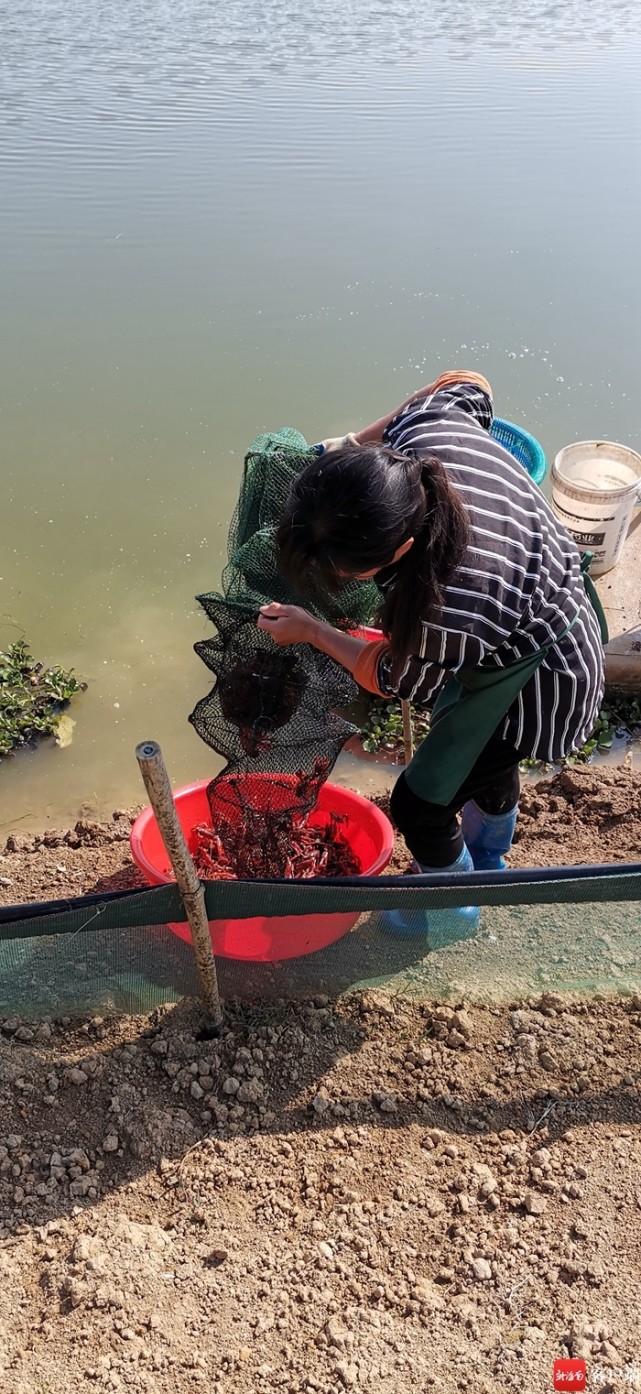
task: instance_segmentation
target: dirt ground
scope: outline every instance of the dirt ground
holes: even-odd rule
[[[0,1043],[0,1386],[5,1394],[51,1394],[128,1389],[153,1394],[186,1394],[198,1386],[218,1394],[278,1390],[343,1394],[343,1390],[495,1393],[550,1390],[555,1357],[584,1357],[596,1388],[622,1391],[641,1381],[640,1079],[641,999],[573,1004],[551,994],[510,1008],[421,1005],[372,993],[332,1002],[320,997],[303,1005],[244,1010],[230,1005],[221,1038],[211,1039],[197,1008],[186,1002],[148,1017],[72,1024],[3,1022]]]
[[[0,904],[11,904],[77,897],[92,891],[115,891],[143,885],[144,881],[132,861],[129,845],[130,828],[137,809],[115,811],[111,820],[103,822],[79,820],[73,829],[65,830],[48,829],[41,835],[28,836],[18,833],[9,836],[0,857]]]
[[[641,998],[572,1000],[553,993],[500,1007],[412,1002],[372,991],[332,1001],[320,996],[301,1004],[227,1005],[223,1032],[214,1036],[194,1003],[184,1002],[144,1016],[87,1022],[0,1020],[0,1388],[3,1394],[60,1394],[131,1389],[146,1394],[187,1394],[196,1386],[220,1394],[364,1391],[368,1394],[500,1394],[550,1391],[555,1358],[584,1358],[590,1389],[641,1390]],[[575,768],[526,791],[512,865],[638,860],[641,847],[641,779],[629,769]],[[11,840],[0,860],[0,893],[5,904],[137,884],[128,853],[129,814],[122,810],[108,825],[79,824],[73,832]]]

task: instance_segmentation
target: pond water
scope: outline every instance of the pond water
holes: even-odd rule
[[[155,1],[3,0],[0,4],[0,206],[2,490],[0,512],[0,647],[25,631],[37,658],[74,667],[90,686],[74,707],[74,743],[1,762],[0,830],[67,822],[84,806],[104,811],[142,796],[133,747],[144,737],[161,741],[174,783],[208,775],[217,763],[186,721],[209,676],[190,646],[209,630],[192,597],[217,585],[245,448],[259,430],[291,424],[312,439],[358,427],[448,366],[478,366],[491,378],[499,413],[531,427],[551,456],[566,442],[600,435],[640,448],[636,376],[641,358],[641,291],[638,277],[641,12],[636,0],[433,0],[371,0],[295,0]]]

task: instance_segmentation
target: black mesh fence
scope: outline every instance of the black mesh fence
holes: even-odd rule
[[[548,989],[584,994],[641,992],[641,864],[627,867],[595,867],[501,874],[475,873],[452,882],[445,875],[400,881],[394,877],[323,882],[235,882],[206,884],[207,909],[217,937],[232,924],[236,950],[263,955],[263,961],[217,954],[217,968],[222,998],[266,1002],[374,986],[428,1000],[465,997],[474,1001],[503,1001],[527,997]],[[191,944],[168,926],[175,923],[184,934],[184,912],[175,886],[39,906],[8,907],[0,911],[0,1016],[53,1017],[147,1011],[163,1003],[199,993]],[[461,937],[455,919],[436,945],[429,936],[430,911],[476,903],[481,911],[470,937]],[[300,952],[279,961],[270,961],[270,934],[278,935],[285,917],[292,921]],[[390,933],[385,914],[404,908],[413,933]],[[318,950],[312,947],[326,931],[329,917],[338,936]]]

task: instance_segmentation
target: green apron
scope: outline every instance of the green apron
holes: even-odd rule
[[[423,800],[443,806],[450,804],[481,753],[523,688],[533,676],[548,654],[572,628],[576,617],[553,642],[503,668],[478,666],[450,678],[440,693],[432,713],[431,731],[416,751],[405,772],[406,781],[412,791]],[[596,590],[587,572],[593,555],[585,552],[580,560],[587,593],[598,617],[603,643],[607,642],[608,634],[606,621]]]

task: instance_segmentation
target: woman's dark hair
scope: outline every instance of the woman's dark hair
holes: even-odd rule
[[[398,548],[412,536],[415,543],[397,565],[394,581],[381,607],[379,622],[390,641],[393,675],[397,678],[408,655],[418,651],[422,620],[438,621],[443,602],[443,591],[462,560],[469,534],[466,509],[450,485],[443,465],[433,456],[420,460],[379,445],[363,445],[330,452],[308,465],[294,481],[277,534],[280,570],[301,593],[310,592],[310,578],[316,577],[334,594],[351,577],[388,566]]]

